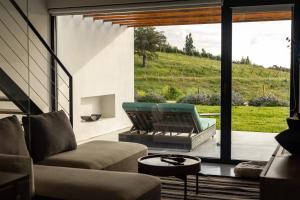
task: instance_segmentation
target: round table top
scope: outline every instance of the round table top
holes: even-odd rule
[[[146,156],[139,159],[138,160],[139,172],[142,173],[153,175],[162,176],[176,176],[194,174],[199,172],[200,171],[200,167],[201,159],[196,157],[183,155],[149,155],[151,156]],[[164,159],[168,161],[167,162],[163,161],[162,158],[166,158],[168,156],[184,158],[184,162],[180,163],[173,162],[172,160],[166,159]]]

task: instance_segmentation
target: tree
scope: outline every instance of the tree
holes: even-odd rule
[[[188,55],[193,55],[193,54],[195,50],[195,46],[194,48],[192,35],[190,32],[186,37],[184,52]]]
[[[245,59],[243,56],[240,62],[240,64],[248,64],[249,65],[253,63],[251,62],[249,57],[248,55]]]
[[[145,27],[141,28],[136,28],[134,31],[134,43],[135,53],[143,58],[143,67],[146,67],[146,63],[148,59],[154,58],[157,57],[156,51],[166,46],[166,38],[163,32],[156,31],[154,27]]]

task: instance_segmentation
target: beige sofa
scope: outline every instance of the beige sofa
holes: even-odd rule
[[[139,144],[122,142],[100,141],[92,141],[78,146],[77,150],[62,153],[49,157],[45,160],[33,166],[34,179],[34,196],[38,199],[46,199],[95,200],[160,200],[161,190],[161,184],[159,178],[142,174],[132,173],[137,171],[137,158],[147,155],[147,147]],[[16,172],[31,173],[32,165],[31,159],[27,157],[22,156],[0,155],[0,169],[7,171],[12,170]]]
[[[32,196],[36,199],[97,200],[160,200],[160,180],[156,177],[135,173],[137,170],[137,158],[147,155],[147,147],[139,144],[118,142],[102,141],[95,141],[83,144],[77,146],[74,134],[68,118],[63,112],[55,112],[36,117],[36,123],[30,123],[35,126],[31,130],[36,134],[34,140],[28,140],[29,148],[34,147],[34,151],[29,155],[26,145],[23,131],[18,119],[14,116],[6,118],[0,120],[0,153],[0,170],[4,171],[15,172],[30,174],[31,180],[30,188]],[[27,135],[27,139],[32,139],[31,135]],[[32,164],[34,157],[36,162]]]

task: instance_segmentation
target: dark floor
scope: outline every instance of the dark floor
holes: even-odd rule
[[[264,161],[268,161],[271,156],[275,150],[278,144],[274,138],[276,134],[270,133],[244,132],[238,131],[234,131],[232,135],[232,148],[231,148],[233,160],[249,160]],[[220,158],[220,145],[218,145],[220,142],[220,131],[217,131],[215,137],[200,145],[192,151],[188,151],[180,149],[168,149],[150,148],[149,151],[150,153],[161,154],[180,154],[193,156],[197,156],[205,158]],[[122,130],[111,133],[105,134],[94,138],[91,140],[103,140],[118,141],[118,134],[126,130]]]

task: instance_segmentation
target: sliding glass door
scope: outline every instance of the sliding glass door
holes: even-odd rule
[[[239,160],[268,160],[276,148],[277,143],[274,137],[280,132],[287,128],[286,119],[289,115],[290,67],[290,46],[289,39],[291,36],[291,20],[284,21],[269,21],[259,22],[233,23],[233,35],[232,96],[232,138],[231,145],[232,159]]]
[[[299,60],[298,55],[299,49],[295,46],[299,40],[299,28],[295,26],[292,29],[292,24],[295,24],[300,17],[297,9],[290,4],[277,6],[269,2],[268,5],[260,5],[260,7],[255,7],[255,2],[243,3],[243,4],[225,0],[222,9],[222,85],[221,148],[221,158],[223,162],[235,163],[241,160],[268,160],[278,144],[274,138],[277,134],[287,128],[286,118],[299,111]],[[238,23],[240,18],[246,20],[252,15],[259,15],[263,22],[257,22],[251,21],[244,23]],[[283,17],[280,21],[276,18]]]

